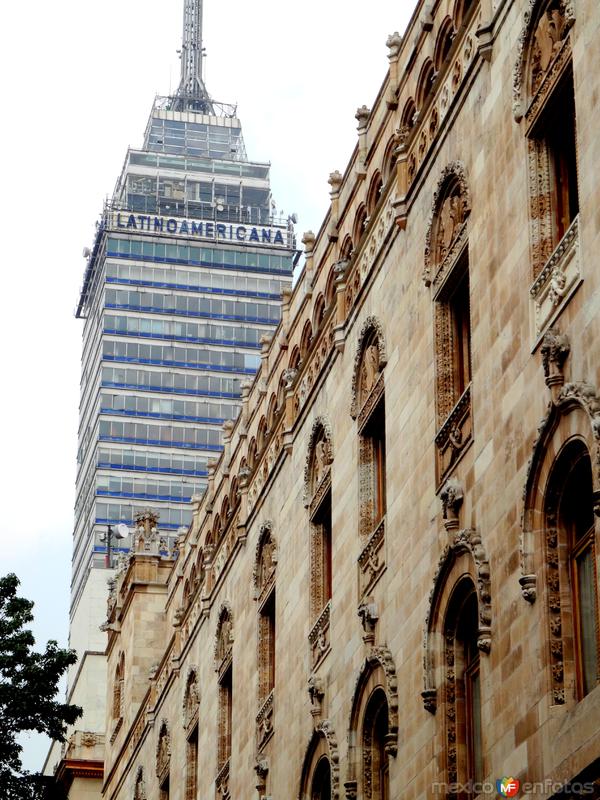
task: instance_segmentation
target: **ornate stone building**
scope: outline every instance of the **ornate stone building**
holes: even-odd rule
[[[520,796],[600,797],[600,717],[598,577],[600,522],[600,274],[593,256],[600,244],[597,173],[600,157],[600,10],[596,0],[437,0],[419,3],[404,35],[388,38],[389,69],[372,107],[358,108],[358,144],[345,171],[330,174],[331,207],[318,233],[304,234],[305,265],[293,291],[284,296],[282,323],[262,350],[262,368],[253,383],[244,386],[242,416],[225,427],[225,452],[210,468],[209,485],[175,557],[161,555],[155,518],[140,515],[135,550],[123,565],[107,607],[109,694],[103,796],[106,800],[393,799],[496,796],[496,779],[521,781]]]

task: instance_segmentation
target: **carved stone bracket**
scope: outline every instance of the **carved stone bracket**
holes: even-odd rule
[[[308,692],[311,703],[311,714],[315,721],[315,725],[319,721],[323,713],[323,706],[325,695],[325,687],[323,679],[319,676],[313,674],[309,677],[308,684]]]
[[[377,605],[372,597],[369,597],[358,606],[358,613],[363,629],[363,640],[366,645],[371,646],[375,644],[375,631],[377,622],[379,618]]]
[[[464,496],[462,486],[457,479],[450,479],[445,485],[440,495],[442,505],[443,515],[445,528],[449,533],[459,528],[459,510],[462,505]]]

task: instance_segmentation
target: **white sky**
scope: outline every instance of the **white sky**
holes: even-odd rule
[[[0,34],[0,82],[3,107],[0,125],[2,164],[0,263],[2,274],[0,340],[3,344],[0,413],[3,430],[0,466],[0,576],[14,570],[22,581],[21,594],[35,601],[35,633],[41,642],[53,637],[66,644],[67,635],[82,323],[73,317],[84,266],[81,249],[92,244],[94,223],[119,174],[128,145],[140,146],[154,95],[177,90],[183,0],[30,0],[5,3]],[[327,177],[335,168],[343,171],[356,142],[355,108],[363,104],[371,106],[387,70],[386,36],[395,30],[404,31],[416,0],[305,0],[301,3],[205,0],[204,41],[207,52],[205,79],[213,98],[237,104],[249,158],[272,162],[272,189],[279,210],[299,213],[298,235],[310,228],[317,232],[329,202]],[[26,743],[26,767],[40,769],[47,745],[36,738]]]

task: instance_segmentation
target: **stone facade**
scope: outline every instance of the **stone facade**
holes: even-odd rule
[[[419,3],[405,34],[388,37],[389,70],[373,106],[358,108],[358,145],[344,173],[331,173],[331,207],[318,234],[304,234],[306,265],[292,293],[284,295],[282,323],[263,348],[261,372],[243,391],[243,409],[237,424],[226,429],[224,455],[211,466],[207,494],[195,505],[193,522],[175,554],[163,552],[152,516],[140,518],[136,550],[121,568],[108,610],[108,702],[103,797],[107,800],[294,798],[419,798],[469,796],[459,785],[473,779],[490,785],[503,776],[545,784],[541,796],[551,796],[566,781],[593,782],[600,797],[600,685],[588,675],[593,659],[573,581],[578,562],[563,521],[564,492],[580,490],[591,520],[592,596],[597,605],[600,495],[600,276],[593,258],[600,240],[596,173],[600,159],[600,10],[594,0],[439,0]],[[551,126],[573,130],[569,90],[576,110],[575,173],[569,171],[569,140]],[[589,476],[589,492],[568,482],[575,469]],[[554,169],[565,147],[565,173]]]

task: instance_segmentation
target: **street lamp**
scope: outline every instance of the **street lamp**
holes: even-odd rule
[[[111,525],[107,525],[107,532],[99,537],[101,542],[106,542],[107,546],[105,558],[105,568],[111,568],[111,563],[112,559],[111,555],[111,547],[113,536],[117,541],[126,538],[129,534],[129,529],[125,524],[120,523],[114,532]]]

